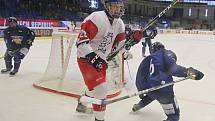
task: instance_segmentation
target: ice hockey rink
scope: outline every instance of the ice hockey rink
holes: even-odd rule
[[[15,76],[10,78],[8,74],[0,74],[0,121],[94,121],[93,115],[85,115],[75,112],[75,110],[77,103],[77,99],[39,90],[32,86],[34,82],[40,79],[43,75],[47,65],[51,46],[51,41],[47,40],[41,40],[36,40],[30,51],[22,63],[19,73]],[[180,121],[215,121],[215,81],[214,77],[215,73],[215,58],[214,54],[215,50],[215,35],[179,34],[159,34],[152,42],[159,41],[165,44],[167,48],[175,51],[178,57],[178,63],[187,67],[191,66],[200,70],[205,74],[204,78],[200,81],[187,80],[175,85],[175,93],[180,107],[181,113]],[[143,109],[135,113],[131,113],[132,105],[138,102],[138,97],[134,97],[129,99],[111,104],[107,106],[107,112],[105,117],[105,121],[161,121],[166,118],[160,105],[155,101]],[[123,94],[131,93],[135,91],[135,86],[134,86],[136,71],[142,59],[141,50],[142,45],[139,44],[134,46],[131,50],[134,57],[127,62],[125,60],[125,79],[129,81],[123,90]],[[4,53],[4,43],[0,40],[0,54]],[[2,58],[0,61],[0,68],[4,68],[4,62]],[[127,63],[128,63],[130,70],[130,75],[129,73]]]

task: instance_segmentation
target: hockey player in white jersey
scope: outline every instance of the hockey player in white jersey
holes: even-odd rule
[[[123,44],[124,44],[126,35],[125,34],[125,25],[120,17],[124,14],[124,7],[123,0],[102,0],[105,10],[101,11],[94,12],[87,17],[83,22],[81,26],[81,31],[78,37],[77,44],[76,42],[77,48],[77,61],[84,80],[86,85],[88,89],[85,93],[85,96],[90,96],[99,99],[105,99],[107,95],[106,69],[108,68],[106,58],[112,51]],[[106,105],[101,105],[93,104],[93,110],[95,117],[95,121],[104,121],[105,112],[106,108]],[[134,31],[132,37],[132,44],[126,46],[132,46],[140,41],[143,35],[141,31]],[[76,111],[86,113],[88,108],[87,109],[87,104],[81,101],[80,97]]]

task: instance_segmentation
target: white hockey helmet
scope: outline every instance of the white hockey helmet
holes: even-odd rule
[[[11,27],[16,27],[17,23],[17,19],[14,17],[9,17],[7,20],[8,25]]]
[[[125,12],[124,5],[124,1],[126,0],[101,0],[104,5],[104,7],[113,18],[120,18],[123,14],[124,16],[124,10]]]

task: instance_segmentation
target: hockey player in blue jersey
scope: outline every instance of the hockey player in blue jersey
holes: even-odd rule
[[[9,74],[11,75],[15,75],[18,71],[21,63],[21,60],[25,57],[33,43],[35,37],[35,33],[31,30],[28,28],[24,26],[17,25],[17,19],[14,17],[10,17],[7,22],[8,22],[9,27],[4,30],[4,39],[6,46],[6,51],[4,57],[6,68],[1,70],[1,73],[5,73],[10,72]],[[12,66],[12,59],[14,60],[14,64]]]
[[[173,77],[171,76],[184,77],[190,76],[192,75],[194,80],[199,80],[203,78],[204,74],[201,72],[191,67],[187,68],[184,67],[176,64],[177,58],[174,52],[170,50],[165,49],[164,45],[160,42],[156,42],[152,44],[152,48],[151,49],[152,53],[143,60],[139,66],[136,78],[136,86],[138,90],[139,91],[140,91],[160,85],[173,81]],[[138,104],[134,104],[133,108],[132,109],[134,112],[137,111],[151,103],[152,101],[157,100],[161,105],[167,117],[168,118],[164,121],[179,121],[180,113],[179,107],[173,90],[173,85],[171,86],[165,87],[155,91],[148,93],[145,95],[141,95],[139,96],[141,100],[140,100]]]
[[[157,31],[156,27],[152,26],[150,26],[146,31],[145,30],[143,34],[144,36],[144,40],[146,40],[142,42],[142,56],[145,57],[147,56],[145,55],[147,44],[148,46],[150,54],[151,52],[151,48],[152,44],[151,40],[155,38],[154,37],[157,35]]]

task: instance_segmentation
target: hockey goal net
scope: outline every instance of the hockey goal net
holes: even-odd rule
[[[51,92],[78,98],[83,94],[86,89],[82,76],[77,63],[76,51],[77,51],[75,44],[76,39],[78,34],[77,33],[61,32],[53,32],[52,37],[50,56],[46,70],[41,79],[37,81],[33,84],[36,88]],[[113,60],[108,62],[107,78],[108,96],[106,97],[110,98],[114,97],[120,94],[122,86],[123,86],[124,78],[124,67],[123,63],[122,54],[119,53]]]

